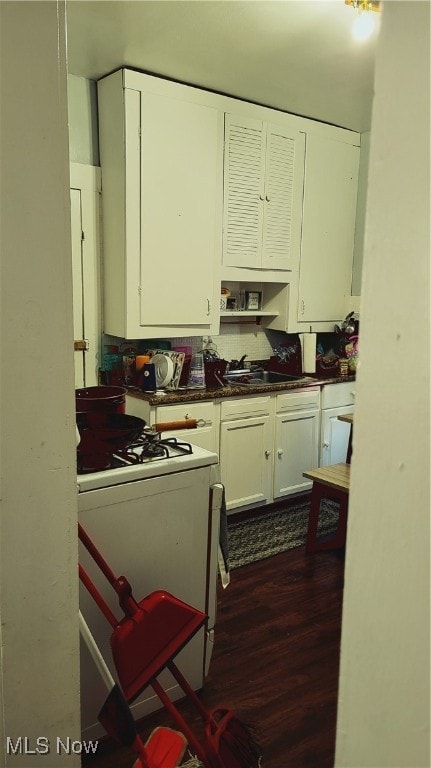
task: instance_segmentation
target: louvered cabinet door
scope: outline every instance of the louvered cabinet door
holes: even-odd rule
[[[223,264],[229,266],[259,268],[261,264],[264,194],[265,133],[263,121],[236,117],[226,113],[225,118],[224,194],[223,251]]]
[[[293,270],[299,265],[302,208],[302,196],[304,172],[305,137],[304,133],[283,130],[276,126],[268,125],[266,146],[264,220],[262,258],[262,268]]]

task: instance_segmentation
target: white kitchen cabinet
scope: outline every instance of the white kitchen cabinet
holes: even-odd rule
[[[122,69],[98,82],[99,126],[103,192],[104,273],[104,331],[115,336],[130,338],[185,336],[217,333],[219,320],[219,274],[221,255],[222,163],[223,116],[219,110],[202,102],[201,92],[185,86]]]
[[[220,445],[220,462],[221,480],[225,487],[226,499],[226,507],[228,511],[238,507],[250,506],[271,501],[272,493],[273,426],[272,405],[271,396],[234,398],[221,403]]]
[[[126,409],[127,414],[143,418],[148,425],[193,419],[199,422],[198,426],[194,429],[177,430],[173,431],[168,430],[162,433],[162,438],[175,437],[179,440],[193,444],[215,453],[219,454],[219,405],[213,401],[203,401],[192,403],[173,404],[154,406],[144,400],[127,394]]]
[[[225,119],[223,266],[276,270],[294,270],[298,268],[300,241],[305,135],[287,123],[273,124],[262,120],[226,113]]]
[[[309,490],[313,484],[302,475],[305,470],[318,466],[319,444],[320,407],[320,392],[319,388],[300,390],[276,396],[274,456],[274,470],[273,493],[274,500],[279,499],[285,496]]]
[[[347,298],[351,293],[352,270],[360,146],[327,136],[309,133],[306,138],[304,194],[297,316],[299,326],[302,322],[308,328],[310,324],[326,321],[337,322],[344,316]]]
[[[320,452],[320,466],[327,466],[346,461],[349,438],[351,426],[347,423],[340,421],[338,416],[354,412],[355,394],[355,382],[345,382],[337,384],[326,385],[322,388],[321,405],[321,429]]]

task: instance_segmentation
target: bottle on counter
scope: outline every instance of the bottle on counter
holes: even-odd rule
[[[138,387],[144,392],[156,392],[156,380],[155,367],[153,363],[151,363],[151,359],[149,355],[140,355],[136,357],[136,369],[138,380]]]
[[[202,352],[199,352],[192,355],[190,366],[189,381],[189,386],[195,388],[205,388],[205,378],[204,357]]]

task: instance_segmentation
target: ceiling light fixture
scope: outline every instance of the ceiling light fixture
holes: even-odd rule
[[[369,38],[373,32],[374,28],[374,19],[372,16],[371,11],[380,11],[380,3],[376,0],[345,0],[345,4],[353,7],[357,12],[357,16],[353,25],[353,35],[357,41],[363,41]]]

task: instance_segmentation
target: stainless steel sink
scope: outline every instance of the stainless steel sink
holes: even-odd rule
[[[238,386],[254,386],[262,384],[283,383],[305,380],[309,380],[312,378],[302,375],[293,375],[270,371],[265,371],[261,370],[255,371],[245,369],[230,372],[225,374],[224,378],[227,384]]]

